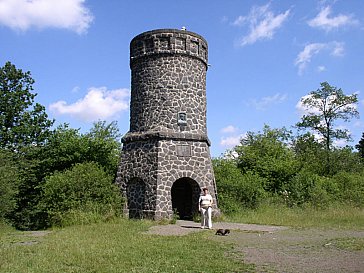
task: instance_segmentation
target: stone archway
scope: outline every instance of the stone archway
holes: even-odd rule
[[[199,186],[196,181],[190,178],[184,177],[186,178],[181,178],[175,181],[173,185],[171,190],[172,204],[173,211],[178,213],[180,219],[187,220],[192,220],[194,215],[198,212],[198,199],[200,194],[200,190]]]

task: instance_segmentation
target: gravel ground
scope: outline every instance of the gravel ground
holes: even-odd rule
[[[294,273],[319,272],[325,273],[358,272],[364,272],[364,250],[356,250],[350,248],[356,243],[349,243],[361,240],[362,243],[364,239],[364,230],[359,231],[341,230],[315,229],[296,229],[278,226],[253,225],[221,222],[215,223],[212,231],[200,229],[200,224],[189,221],[177,221],[176,225],[163,225],[151,227],[147,233],[151,234],[181,236],[194,232],[210,232],[212,240],[230,243],[235,245],[233,256],[247,263],[255,264],[258,272],[290,272]],[[227,236],[215,236],[215,230],[219,228],[230,229],[232,233]],[[348,247],[341,247],[346,242]]]

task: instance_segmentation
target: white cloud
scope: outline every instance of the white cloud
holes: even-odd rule
[[[52,104],[49,107],[52,112],[59,115],[69,115],[83,121],[87,121],[87,122],[100,120],[104,120],[112,117],[123,111],[127,110],[129,105],[128,100],[130,93],[128,89],[118,89],[110,91],[105,87],[96,88],[94,87],[89,89],[85,97],[81,99],[74,103],[68,105],[66,101],[59,101]]]
[[[326,67],[324,66],[318,66],[317,69],[318,72],[321,72],[326,71]]]
[[[333,56],[340,57],[344,55],[344,43],[342,42],[332,42],[331,45],[331,55]]]
[[[333,141],[333,145],[336,147],[346,147],[344,146],[348,145],[348,141],[345,139],[336,139]],[[350,136],[350,131],[349,134]]]
[[[264,110],[268,107],[274,104],[278,104],[282,103],[287,99],[287,95],[286,94],[282,94],[278,93],[276,95],[264,97],[260,99],[259,100],[255,99],[250,100],[249,105],[253,106],[254,107],[258,110]]]
[[[234,125],[230,125],[226,127],[221,129],[221,132],[224,133],[233,133],[237,131],[239,129],[233,126]]]
[[[234,150],[227,149],[223,155],[222,155],[224,159],[231,159],[233,160],[238,158],[239,156],[239,154]]]
[[[313,56],[318,54],[324,50],[330,51],[330,54],[335,57],[339,57],[344,55],[344,43],[340,42],[332,41],[334,42],[324,43],[315,43],[307,44],[304,48],[298,55],[295,61],[295,65],[298,66],[298,73],[301,75],[306,68],[309,63],[310,63]]]
[[[227,134],[230,136],[225,136],[221,137],[220,142],[220,146],[222,146],[229,149],[230,148],[232,148],[240,144],[240,141],[246,134],[247,133],[243,134],[238,133],[239,129],[236,127],[232,125],[229,125],[223,128],[222,128],[220,132],[223,134]]]
[[[319,110],[314,108],[310,108],[310,109],[305,106],[302,102],[304,100],[308,98],[312,97],[312,95],[305,95],[297,102],[296,107],[297,110],[300,117],[303,117],[301,116],[309,114],[309,112],[313,114],[319,114]]]
[[[252,44],[259,40],[272,39],[277,29],[279,29],[287,19],[290,13],[290,10],[286,10],[285,12],[275,15],[270,9],[270,3],[263,6],[255,6],[251,9],[249,14],[246,16],[239,16],[233,23],[233,25],[238,26],[242,26],[248,24],[250,29],[250,33],[242,38],[240,42],[239,41],[239,46],[244,46],[248,44]]]
[[[306,45],[304,49],[298,55],[295,62],[295,65],[298,66],[299,72],[299,74],[302,74],[307,65],[311,60],[312,57],[317,54],[323,49],[326,47],[326,44],[322,43],[313,43]]]
[[[80,87],[79,86],[75,86],[71,91],[73,93],[78,93],[80,91]]]
[[[223,16],[221,19],[221,23],[224,23],[228,22],[228,17],[227,16]]]
[[[308,21],[309,26],[323,29],[327,31],[341,27],[345,26],[358,24],[358,22],[354,17],[353,15],[348,15],[338,14],[340,15],[330,17],[331,12],[331,8],[332,7],[328,6],[324,8],[323,8],[318,15],[314,18]]]
[[[0,0],[0,25],[4,25],[13,29],[18,30],[25,31],[32,27],[40,28],[41,29],[49,27],[66,29],[77,32],[79,34],[85,33],[93,20],[93,17],[90,11],[84,4],[85,0]]]
[[[220,145],[228,148],[231,148],[239,144],[240,144],[240,139],[243,137],[240,135],[238,136],[222,137],[220,143]]]

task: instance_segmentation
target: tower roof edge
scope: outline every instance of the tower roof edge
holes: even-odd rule
[[[201,35],[191,31],[186,30],[174,29],[170,29],[167,28],[163,29],[158,29],[146,31],[134,37],[131,41],[132,44],[133,42],[133,41],[141,38],[141,37],[150,35],[162,33],[179,34],[185,34],[190,35],[202,40],[207,44],[207,40],[202,36]]]

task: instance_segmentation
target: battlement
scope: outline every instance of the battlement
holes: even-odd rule
[[[170,29],[159,29],[157,30],[147,31],[133,38],[130,44],[130,66],[132,67],[133,63],[137,61],[138,59],[160,54],[165,55],[173,54],[174,56],[181,55],[189,56],[201,60],[205,65],[207,70],[208,50],[207,41],[201,36],[193,32],[184,30]]]

